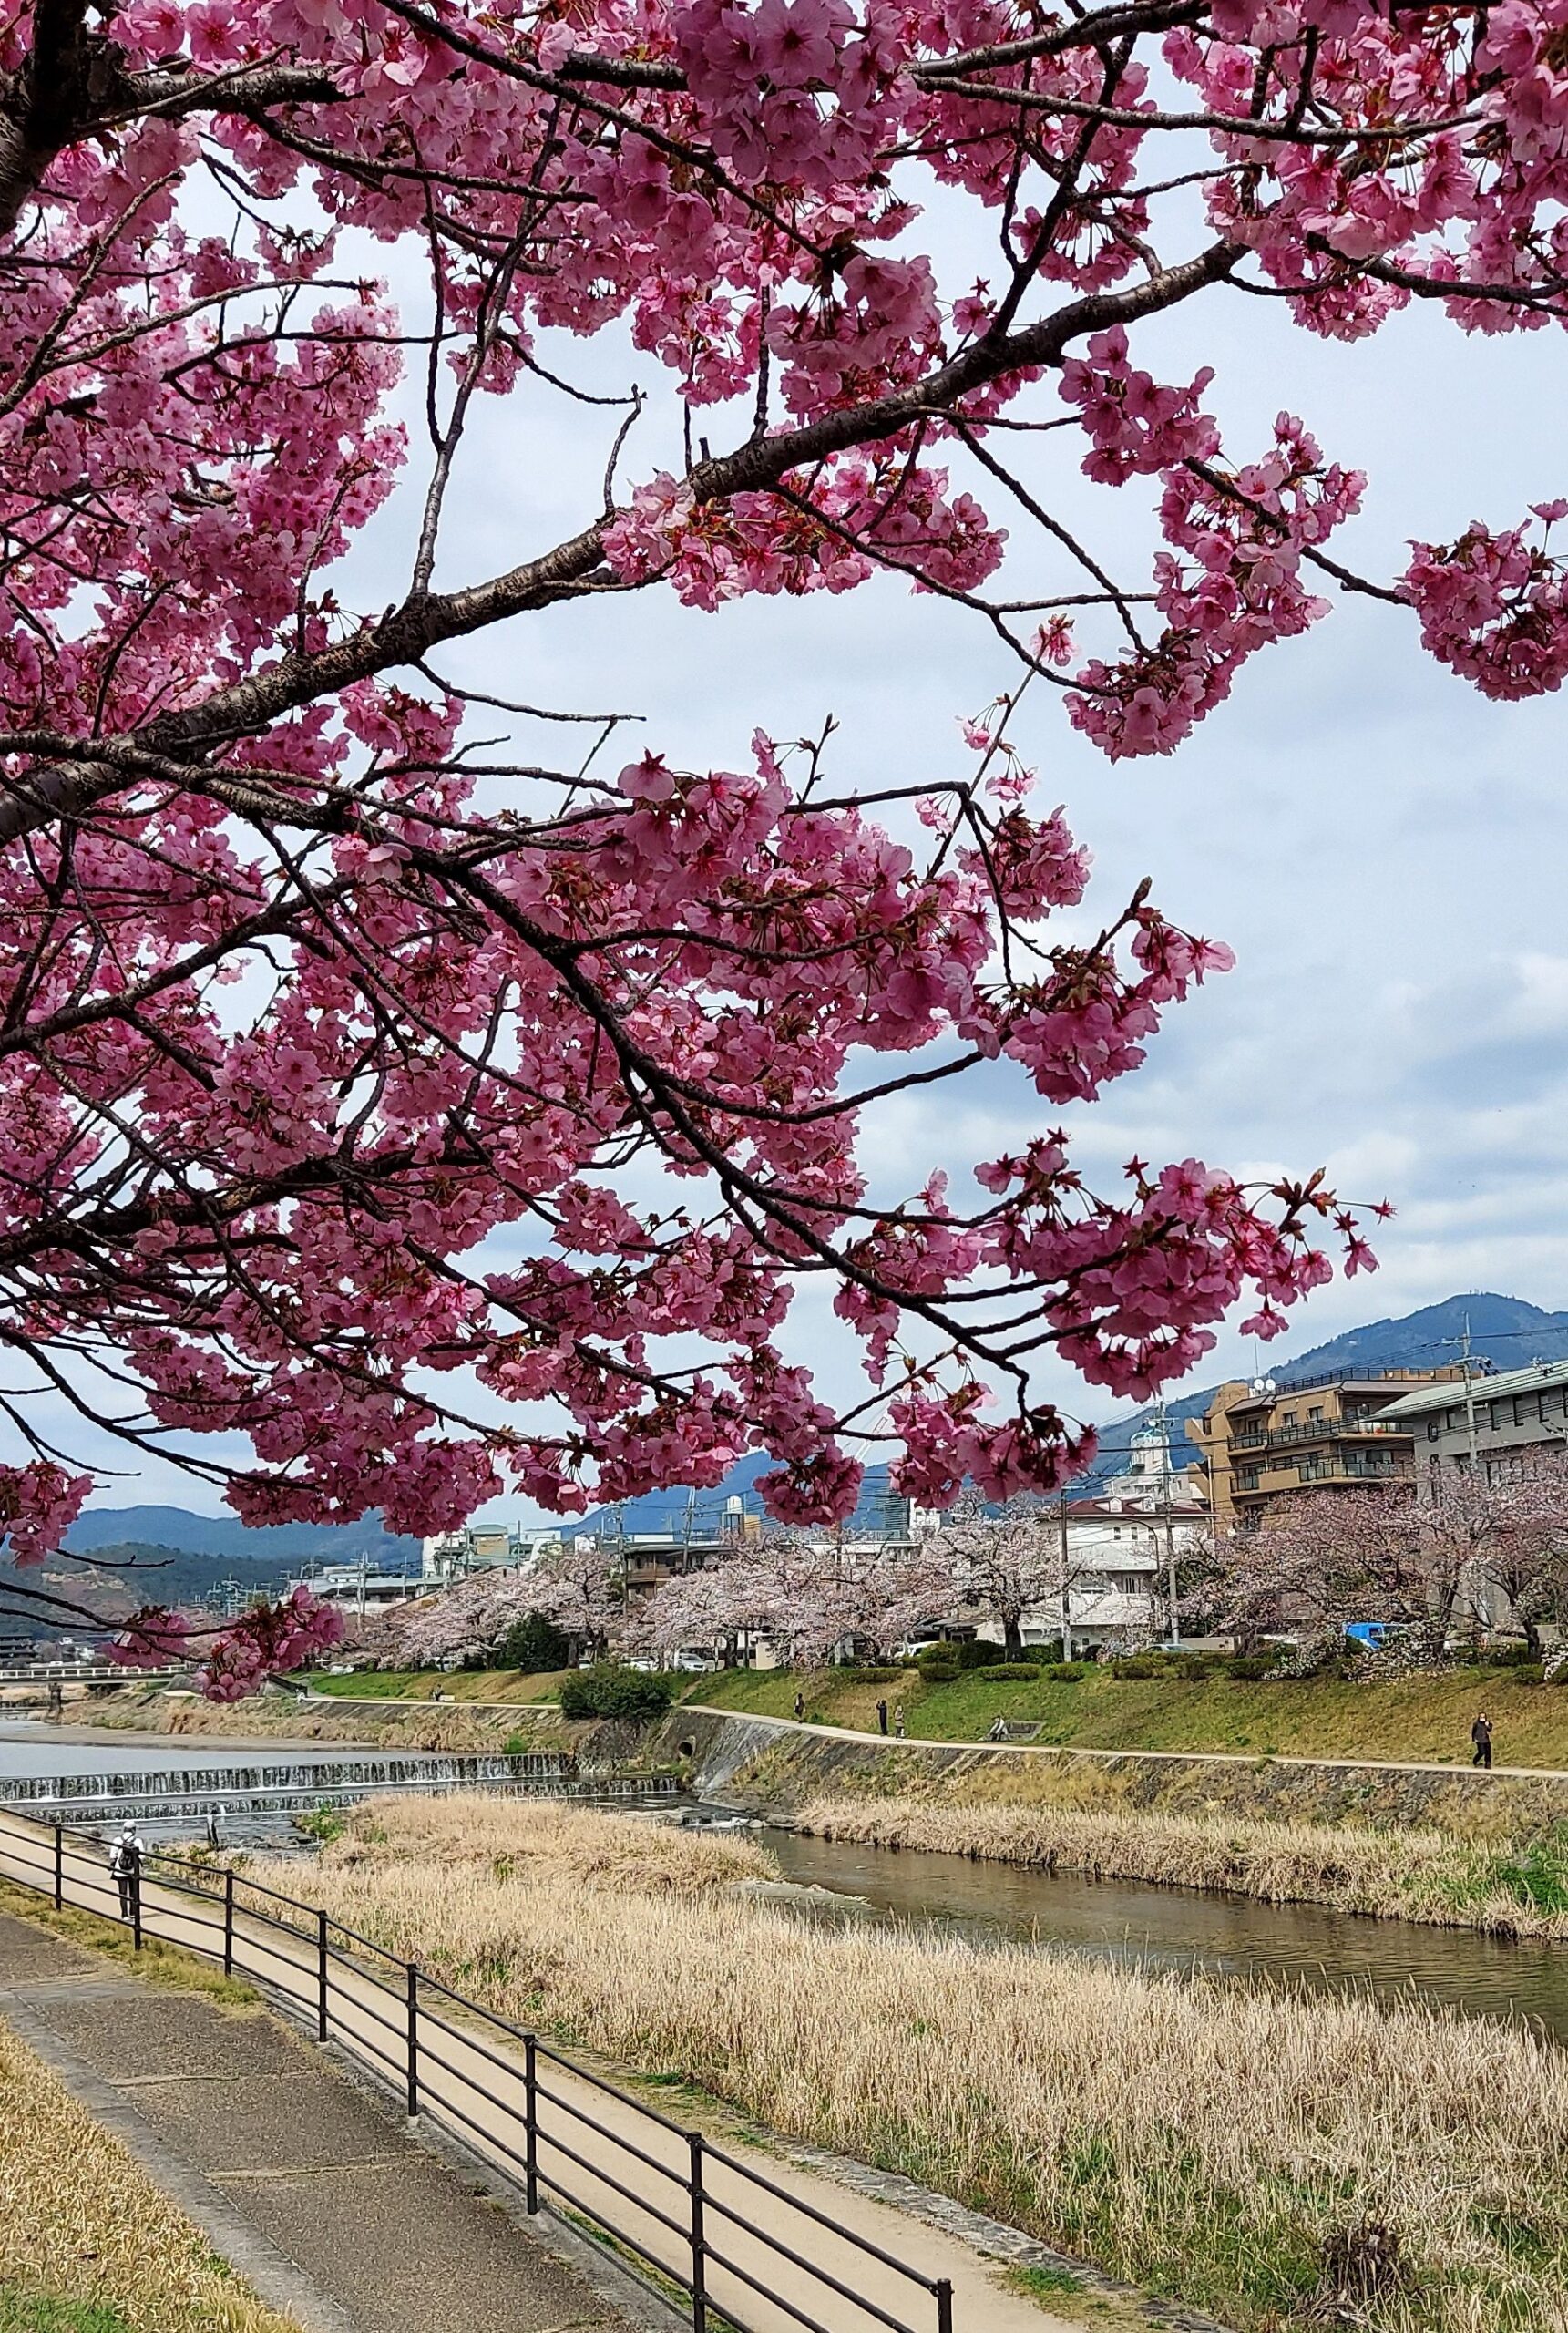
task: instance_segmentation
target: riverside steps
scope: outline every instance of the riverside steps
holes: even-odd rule
[[[579,1800],[656,1800],[673,1797],[680,1787],[673,1774],[583,1776],[568,1752],[352,1756],[205,1766],[0,1777],[0,1803],[42,1817],[77,1823],[127,1817],[152,1821],[197,1816],[220,1805],[235,1814],[288,1814],[351,1804],[374,1794],[439,1793],[466,1789]]]

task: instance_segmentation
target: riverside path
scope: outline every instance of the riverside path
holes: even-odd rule
[[[690,1701],[680,1707],[690,1713],[769,1729],[780,1734],[811,1733],[839,1742],[866,1743],[886,1751],[897,1747],[933,1749],[951,1752],[981,1751],[989,1759],[1073,1759],[1106,1763],[1133,1763],[1256,1767],[1262,1764],[1340,1773],[1360,1771],[1419,1773],[1484,1782],[1490,1775],[1528,1780],[1568,1781],[1568,1768],[1516,1767],[1499,1764],[1481,1771],[1461,1761],[1400,1761],[1364,1757],[1250,1751],[1221,1752],[1096,1747],[1076,1743],[998,1742],[905,1733],[897,1739],[834,1722],[830,1726]],[[340,1708],[347,1697],[337,1697]]]
[[[950,2231],[769,2153],[752,2161],[707,2143],[700,2148],[694,2135],[552,2051],[528,2045],[415,1971],[395,1992],[370,1964],[327,1945],[327,1917],[291,1904],[286,1914],[247,1876],[240,1890],[255,1910],[211,1896],[149,1875],[141,1886],[140,1919],[145,1933],[212,1959],[215,1932],[225,1966],[332,2040],[357,2067],[406,2092],[406,2104],[517,2187],[529,2205],[564,2196],[573,2215],[608,2228],[675,2294],[679,2314],[655,2313],[648,2321],[714,2333],[726,2322],[762,2333],[1073,2333],[1069,2323],[1005,2281],[1004,2266]],[[0,1808],[0,1876],[60,1902],[112,1916],[113,1892],[101,1851]],[[692,2206],[699,2232],[697,2276],[692,2277]]]

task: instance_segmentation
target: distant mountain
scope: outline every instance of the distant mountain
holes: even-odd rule
[[[1487,1292],[1454,1296],[1400,1318],[1387,1318],[1348,1331],[1286,1362],[1273,1362],[1265,1351],[1263,1365],[1282,1389],[1346,1369],[1372,1373],[1394,1368],[1435,1368],[1456,1362],[1468,1318],[1472,1352],[1481,1368],[1499,1372],[1542,1361],[1568,1360],[1568,1312],[1549,1312],[1523,1300]],[[1156,1405],[1150,1405],[1103,1427],[1100,1457],[1085,1480],[1086,1488],[1124,1469],[1132,1432],[1156,1419]],[[1180,1465],[1195,1454],[1184,1431],[1185,1419],[1204,1415],[1216,1389],[1212,1386],[1169,1400],[1173,1463]]]
[[[1522,1300],[1485,1292],[1454,1296],[1400,1319],[1386,1319],[1347,1332],[1271,1372],[1284,1384],[1343,1367],[1373,1370],[1398,1367],[1437,1367],[1457,1361],[1467,1317],[1472,1349],[1483,1362],[1497,1371],[1568,1358],[1568,1312],[1549,1312]]]
[[[174,1506],[148,1505],[121,1508],[90,1508],[68,1529],[64,1542],[67,1552],[87,1553],[125,1543],[151,1544],[165,1549],[211,1557],[224,1563],[259,1563],[287,1567],[311,1561],[357,1563],[363,1555],[372,1565],[400,1567],[405,1557],[418,1557],[420,1541],[388,1532],[375,1513],[345,1526],[284,1525],[252,1529],[231,1516],[203,1516]]]

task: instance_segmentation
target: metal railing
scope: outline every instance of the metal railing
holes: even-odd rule
[[[1342,1416],[1334,1418],[1300,1421],[1266,1430],[1260,1427],[1241,1429],[1232,1437],[1232,1448],[1271,1448],[1313,1441],[1346,1439],[1372,1435],[1394,1435],[1411,1440],[1409,1424],[1389,1423],[1374,1417]]]
[[[145,1686],[191,1676],[194,1664],[169,1665],[160,1669],[133,1668],[125,1664],[101,1661],[86,1663],[67,1662],[8,1663],[0,1668],[0,1683],[48,1681]]]
[[[138,1952],[149,1937],[170,1943],[248,1978],[309,2021],[319,2042],[333,2040],[375,2068],[403,2098],[410,2120],[425,2116],[490,2163],[520,2192],[528,2215],[553,2202],[587,2222],[598,2238],[683,2296],[693,2333],[955,2333],[951,2282],[913,2267],[695,2130],[689,2130],[330,1915],[232,1869],[150,1850],[147,1883],[112,1878],[102,1842],[11,1805],[0,1807],[0,1875],[53,1901],[127,1921]],[[875,2264],[907,2298],[892,2308],[856,2284]],[[435,1999],[459,2014],[460,2025],[430,2005]]]

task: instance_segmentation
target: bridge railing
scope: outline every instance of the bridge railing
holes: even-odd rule
[[[234,1869],[173,1854],[149,1851],[148,1878],[122,1889],[93,1835],[0,1805],[0,1875],[53,1902],[128,1920],[137,1951],[149,1937],[176,1945],[245,1978],[381,2074],[401,2094],[409,2118],[426,2117],[490,2162],[519,2191],[528,2214],[560,2205],[678,2299],[696,2333],[955,2333],[951,2284],[910,2266],[696,2130],[690,2130],[330,1915]]]

